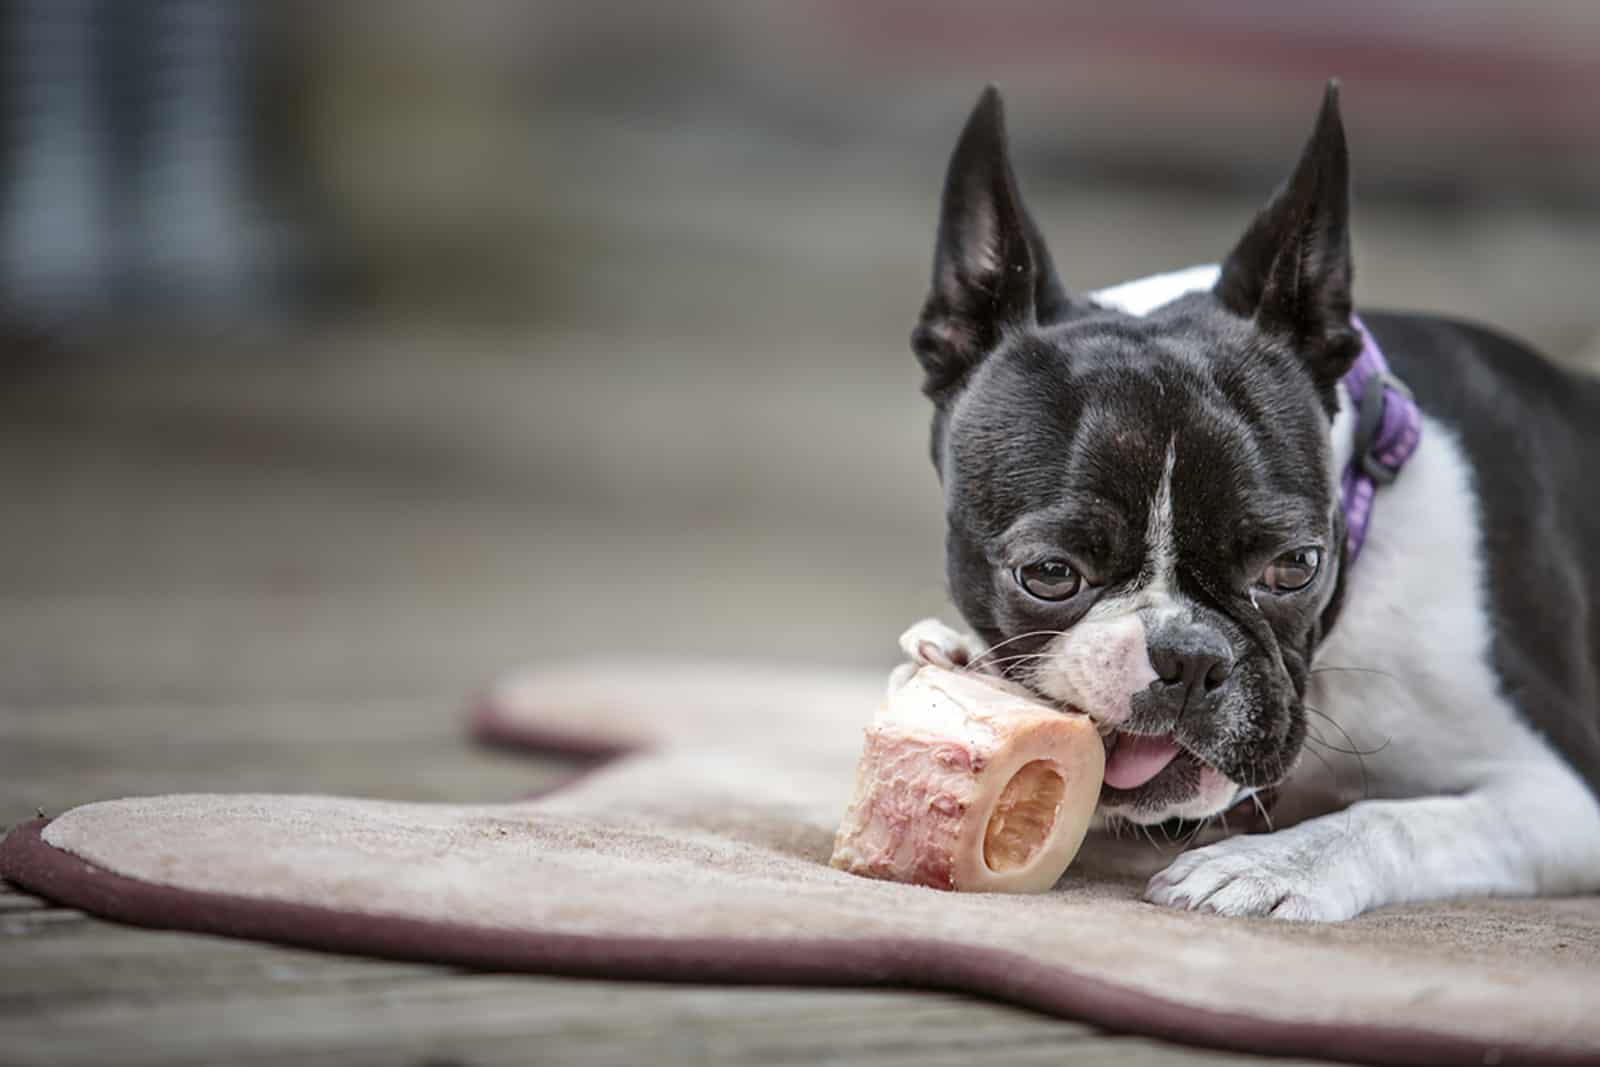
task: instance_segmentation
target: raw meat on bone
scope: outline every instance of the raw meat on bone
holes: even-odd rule
[[[1092,722],[1084,715],[1063,713],[1003,680],[976,673],[925,666],[888,698],[868,728],[852,800],[835,840],[832,866],[859,875],[959,891],[1043,892],[1058,881],[1079,850],[1099,795],[1104,771],[1104,745]]]

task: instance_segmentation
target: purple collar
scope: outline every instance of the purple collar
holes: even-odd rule
[[[1347,565],[1354,563],[1364,545],[1377,489],[1393,482],[1418,445],[1421,432],[1421,413],[1408,388],[1394,376],[1375,339],[1355,315],[1350,318],[1363,343],[1360,354],[1342,380],[1356,414],[1353,452],[1341,479],[1342,501],[1347,532]]]

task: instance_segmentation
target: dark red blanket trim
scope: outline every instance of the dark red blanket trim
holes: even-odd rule
[[[891,986],[956,991],[996,999],[1117,1031],[1232,1051],[1339,1059],[1376,1064],[1502,1063],[1507,1064],[1595,1065],[1600,1050],[1518,1044],[1491,1046],[1448,1033],[1374,1025],[1289,1022],[1185,1005],[1003,951],[913,939],[750,939],[615,937],[527,932],[380,915],[161,886],[118,875],[50,845],[42,839],[46,818],[16,826],[0,844],[0,875],[33,893],[101,917],[146,927],[216,934],[320,950],[506,972],[534,972],[599,978],[792,985]]]
[[[507,720],[499,706],[489,696],[481,696],[469,703],[466,715],[468,733],[476,742],[490,747],[508,750],[569,757],[597,763],[639,751],[646,746],[562,730],[521,724]]]

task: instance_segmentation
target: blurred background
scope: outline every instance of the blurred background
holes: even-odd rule
[[[927,413],[906,341],[927,275],[942,167],[968,109],[987,80],[1006,89],[1019,176],[1069,284],[1080,289],[1219,257],[1292,162],[1329,75],[1340,75],[1356,170],[1357,303],[1434,309],[1500,324],[1573,366],[1600,361],[1600,7],[1589,0],[1123,3],[689,0],[666,4],[9,0],[0,27],[0,331],[0,663],[0,821],[114,790],[184,785],[431,793],[427,769],[383,746],[395,737],[454,733],[449,711],[495,671],[535,658],[653,653],[756,657],[887,669],[903,625],[943,610],[940,499],[926,456]],[[264,756],[208,771],[204,744],[244,737]],[[304,753],[306,736],[371,754],[353,772]]]

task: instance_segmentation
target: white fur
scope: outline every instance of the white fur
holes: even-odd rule
[[[1142,316],[1187,293],[1212,289],[1220,275],[1220,267],[1214,263],[1142,278],[1099,290],[1088,294],[1090,300],[1097,305],[1122,311],[1135,316]]]
[[[951,669],[967,666],[982,652],[981,646],[975,638],[961,633],[934,618],[927,618],[906,629],[899,639],[899,646],[909,660]]]
[[[1210,766],[1202,766],[1199,785],[1194,795],[1184,802],[1174,805],[1169,809],[1168,817],[1199,821],[1229,808],[1240,798],[1240,785]],[[1131,813],[1107,809],[1106,814],[1127,816]]]
[[[1177,556],[1172,489],[1172,481],[1176,463],[1177,441],[1175,436],[1168,444],[1162,474],[1150,506],[1146,528],[1146,554],[1149,576],[1143,585],[1137,587],[1136,609],[1144,609],[1146,619],[1158,625],[1175,617],[1182,616],[1187,610],[1175,592]],[[1156,677],[1152,666],[1147,683]]]
[[[1161,592],[1168,592],[1173,588],[1176,554],[1175,524],[1173,515],[1172,482],[1176,458],[1176,439],[1169,441],[1165,456],[1163,471],[1150,507],[1146,530],[1147,560],[1152,577],[1148,588]]]
[[[1147,634],[1137,613],[1138,598],[1128,596],[1102,599],[1060,636],[1051,639],[1040,652],[1050,669],[1031,675],[1023,673],[1037,689],[1053,699],[1087,713],[1100,724],[1117,725],[1130,716],[1132,695],[1147,688],[1158,677],[1149,660]]]
[[[910,680],[920,666],[931,665],[951,669],[967,666],[977,660],[982,650],[980,643],[973,637],[959,632],[935,618],[926,618],[912,625],[900,636],[899,645],[907,660],[892,671],[887,687],[887,694],[891,696]]]
[[[1489,660],[1493,635],[1471,467],[1450,429],[1424,416],[1421,444],[1394,484],[1378,493],[1363,553],[1348,575],[1343,613],[1317,655],[1306,703],[1328,716],[1309,719],[1314,740],[1279,793],[1276,833],[1235,837],[1183,854],[1149,883],[1146,899],[1165,905],[1229,914],[1337,921],[1386,904],[1474,894],[1517,895],[1572,893],[1600,889],[1600,803],[1576,774],[1520,717],[1504,696]],[[1217,268],[1205,267],[1163,275],[1092,294],[1096,302],[1141,315],[1180,294],[1214,285]],[[1336,480],[1350,453],[1350,406],[1341,388],[1341,409],[1332,428],[1333,462],[1328,476]]]

